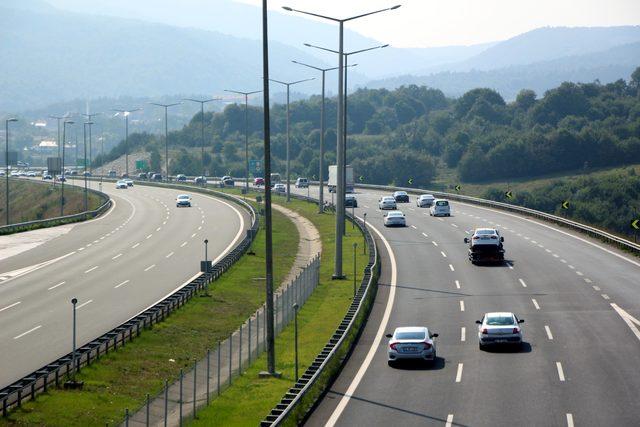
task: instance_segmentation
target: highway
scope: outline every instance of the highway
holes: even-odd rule
[[[0,259],[0,388],[70,352],[72,341],[72,298],[78,298],[78,344],[82,345],[134,316],[188,282],[200,269],[199,261],[204,258],[204,239],[208,238],[208,260],[220,258],[240,242],[251,223],[248,212],[233,203],[192,192],[192,208],[176,208],[175,201],[178,190],[139,186],[123,190],[115,190],[115,184],[104,182],[103,189],[115,202],[115,206],[102,217],[87,222],[64,226],[51,232],[58,236],[35,245],[27,245],[27,250]],[[17,235],[0,237],[2,245],[11,247],[12,239],[19,243],[24,238]]]
[[[640,260],[597,241],[559,227],[504,212],[452,201],[452,217],[432,218],[426,209],[416,208],[414,195],[410,203],[397,205],[407,216],[407,228],[384,228],[377,201],[382,191],[358,190],[356,216],[365,213],[381,248],[383,273],[372,313],[358,344],[335,383],[306,422],[308,426],[440,425],[453,426],[569,426],[638,425],[640,421],[640,284]],[[399,326],[426,326],[441,335],[437,339],[438,358],[435,365],[407,364],[394,368],[387,366],[387,334]],[[475,321],[488,311],[512,311],[525,320],[523,327],[525,343],[521,350],[505,349],[479,351]],[[467,260],[467,245],[462,241],[475,227],[497,227],[505,238],[507,264],[499,266],[474,266]]]

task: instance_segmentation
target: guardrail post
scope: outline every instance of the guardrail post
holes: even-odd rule
[[[148,427],[149,427],[150,419],[150,397],[148,393],[146,395],[146,408],[145,426]]]
[[[207,349],[207,353],[206,374],[206,402],[207,406],[209,405],[210,401],[210,349]]]
[[[179,378],[179,425],[182,426],[183,406],[183,369],[180,369]]]
[[[128,427],[129,425],[129,410],[127,407],[125,410],[125,427]]]
[[[222,342],[218,341],[217,352],[217,395],[220,396],[221,390],[221,343]]]

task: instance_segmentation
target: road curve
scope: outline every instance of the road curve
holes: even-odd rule
[[[377,203],[381,191],[359,190],[357,216],[367,213],[367,223],[379,231],[382,251],[383,274],[371,317],[353,353],[333,386],[307,421],[308,426],[394,425],[413,426],[433,425],[484,426],[543,425],[568,426],[637,425],[640,418],[640,376],[637,372],[640,358],[640,261],[635,258],[595,240],[558,227],[505,212],[454,202],[452,216],[448,218],[430,218],[428,210],[415,207],[415,198],[399,207],[407,216],[408,228],[385,229]],[[419,365],[390,368],[386,362],[387,339],[379,335],[405,325],[424,325],[439,333],[437,362],[432,368]],[[512,311],[524,319],[525,345],[521,351],[479,351],[475,321],[486,311]],[[467,259],[464,238],[474,227],[495,226],[504,234],[508,263],[502,266],[473,266]]]
[[[113,183],[104,183],[103,190],[115,200],[115,206],[107,215],[92,221],[65,226],[69,231],[28,250],[0,260],[0,347],[0,388],[71,351],[71,298],[78,298],[78,344],[82,345],[134,316],[161,299],[189,280],[199,269],[199,261],[204,258],[203,239],[208,238],[208,256],[210,260],[221,257],[243,238],[251,219],[243,209],[229,202],[192,192],[193,208],[176,208],[175,201],[178,190],[139,186],[123,190],[115,190]]]

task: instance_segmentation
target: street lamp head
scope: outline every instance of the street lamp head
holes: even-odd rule
[[[78,301],[77,298],[73,298],[71,301],[71,302],[73,305],[77,304]]]
[[[204,242],[206,244],[208,244],[208,239],[205,239]]]
[[[10,118],[5,121],[10,122],[16,122],[19,120],[15,118]]]
[[[399,4],[397,5],[396,5],[390,8],[390,10],[395,10],[401,7],[403,5]]]
[[[83,123],[86,125],[91,125],[96,124],[92,121],[88,121],[88,122]]]
[[[71,120],[66,120],[65,119],[64,124],[74,124],[75,122]]]
[[[296,303],[293,304],[293,308],[296,312],[297,311],[299,307],[300,306]]]
[[[286,6],[282,6],[283,9],[288,11],[292,11],[294,10],[290,7]]]

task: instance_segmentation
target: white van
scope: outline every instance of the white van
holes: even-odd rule
[[[308,179],[306,178],[298,177],[295,183],[295,187],[298,188],[308,188],[309,186]]]
[[[450,205],[447,200],[439,199],[435,199],[432,204],[430,208],[430,216],[450,216]]]

